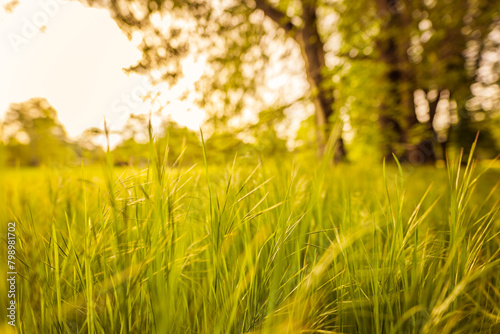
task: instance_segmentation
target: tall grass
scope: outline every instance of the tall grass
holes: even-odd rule
[[[470,158],[467,167],[452,159],[448,171],[420,167],[407,177],[398,162],[380,166],[331,166],[327,163],[317,165],[268,160],[250,167],[239,165],[237,156],[228,166],[210,165],[211,152],[204,151],[205,165],[187,168],[155,143],[154,135],[150,132],[150,164],[145,170],[113,168],[112,155],[108,152],[108,164],[101,169],[83,166],[78,169],[7,170],[2,173],[0,199],[4,206],[0,214],[4,226],[9,219],[18,223],[18,332],[23,333],[417,333],[500,333],[500,236],[498,171],[484,169]]]

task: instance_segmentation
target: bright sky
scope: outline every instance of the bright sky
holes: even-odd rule
[[[150,104],[141,102],[140,96],[151,87],[145,77],[125,74],[122,69],[134,64],[140,59],[141,53],[136,47],[137,43],[126,38],[105,10],[88,8],[75,1],[47,0],[20,0],[20,3],[13,13],[7,13],[0,8],[0,118],[11,103],[24,101],[34,97],[45,97],[57,111],[60,119],[71,137],[76,137],[85,129],[95,126],[102,127],[104,116],[112,129],[119,129],[126,121],[130,113],[148,113]],[[171,101],[164,109],[164,114],[170,114],[174,120],[193,129],[197,129],[205,114],[189,101],[179,101],[177,97],[200,76],[204,65],[191,63],[184,79],[173,89],[161,88],[162,101]],[[0,4],[4,4],[7,0],[0,0]]]

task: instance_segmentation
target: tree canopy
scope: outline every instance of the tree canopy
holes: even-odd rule
[[[314,105],[317,143],[321,153],[334,122],[344,122],[343,135],[375,147],[382,157],[394,153],[415,164],[436,160],[435,147],[448,144],[450,129],[462,131],[458,124],[474,121],[476,113],[485,111],[477,103],[486,103],[489,107],[486,116],[495,118],[498,101],[478,102],[480,98],[471,90],[471,86],[498,90],[498,57],[492,57],[499,45],[499,1],[474,0],[446,1],[388,0],[336,1],[329,0],[183,1],[161,0],[155,1],[87,0],[87,4],[107,8],[122,30],[130,36],[137,34],[142,37],[143,59],[129,70],[150,74],[156,80],[174,83],[183,74],[182,59],[190,53],[207,57],[207,70],[197,86],[200,104],[210,111],[215,128],[227,126],[229,118],[236,117],[246,110],[269,110],[297,104]],[[264,99],[267,84],[273,77],[272,69],[277,67],[289,77],[285,89],[297,82],[308,82],[300,94],[278,92],[272,99]],[[345,154],[341,137],[337,145],[339,158]]]
[[[2,125],[3,139],[7,148],[8,162],[12,164],[19,163],[22,165],[28,165],[35,166],[48,163],[53,161],[66,162],[74,158],[72,149],[65,130],[63,126],[58,120],[56,111],[44,98],[34,98],[24,102],[11,104],[5,115]]]
[[[178,0],[80,0],[88,5],[105,8],[127,36],[141,39],[142,59],[127,70],[149,76],[152,82],[174,85],[183,75],[187,59],[198,59],[207,64],[200,80],[185,94],[193,94],[209,116],[205,126],[212,137],[206,144],[218,146],[220,152],[233,152],[236,147],[246,152],[274,154],[302,145],[323,153],[335,123],[343,129],[336,141],[335,159],[364,160],[369,156],[377,160],[395,154],[402,160],[414,164],[431,163],[438,159],[446,159],[446,149],[468,145],[480,130],[479,152],[491,157],[498,152],[500,145],[500,8],[499,0],[422,1],[412,0],[263,0],[223,1]],[[18,134],[5,137],[10,146],[19,149],[38,146],[37,136],[21,109],[31,110],[29,106],[12,106],[4,123],[5,129],[19,128]],[[133,150],[140,157],[140,133],[147,124],[146,116],[133,116],[121,133],[123,163]],[[37,119],[36,130],[54,132],[52,147],[64,147],[68,141],[53,112]],[[182,137],[194,146],[196,134],[164,119],[161,138],[169,132],[172,138]],[[90,130],[80,139],[80,144],[98,150],[90,138],[103,132]],[[32,156],[30,164],[38,164],[47,158]],[[302,123],[297,133],[290,120]],[[37,100],[39,110],[46,104]]]

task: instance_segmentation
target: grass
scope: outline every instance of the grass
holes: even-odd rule
[[[250,167],[238,164],[238,159],[226,166],[210,166],[211,152],[206,152],[206,165],[189,168],[172,167],[155,144],[151,144],[149,167],[144,170],[112,167],[112,155],[104,167],[21,169],[3,170],[0,177],[0,218],[4,234],[8,221],[17,221],[18,333],[427,333],[500,333],[500,265],[499,170],[486,170],[471,159],[466,167],[454,162],[447,170],[427,167],[415,168],[405,174],[405,167],[392,164],[385,166],[318,165],[269,160]],[[1,305],[7,305],[6,293],[1,292]],[[3,322],[0,330],[5,333],[10,328]],[[7,287],[4,279],[0,284],[3,292]],[[7,271],[3,260],[0,269]]]

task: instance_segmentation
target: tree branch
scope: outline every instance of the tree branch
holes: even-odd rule
[[[292,31],[295,27],[288,16],[268,3],[266,0],[255,0],[256,8],[262,10],[266,16],[270,18],[288,33]]]

